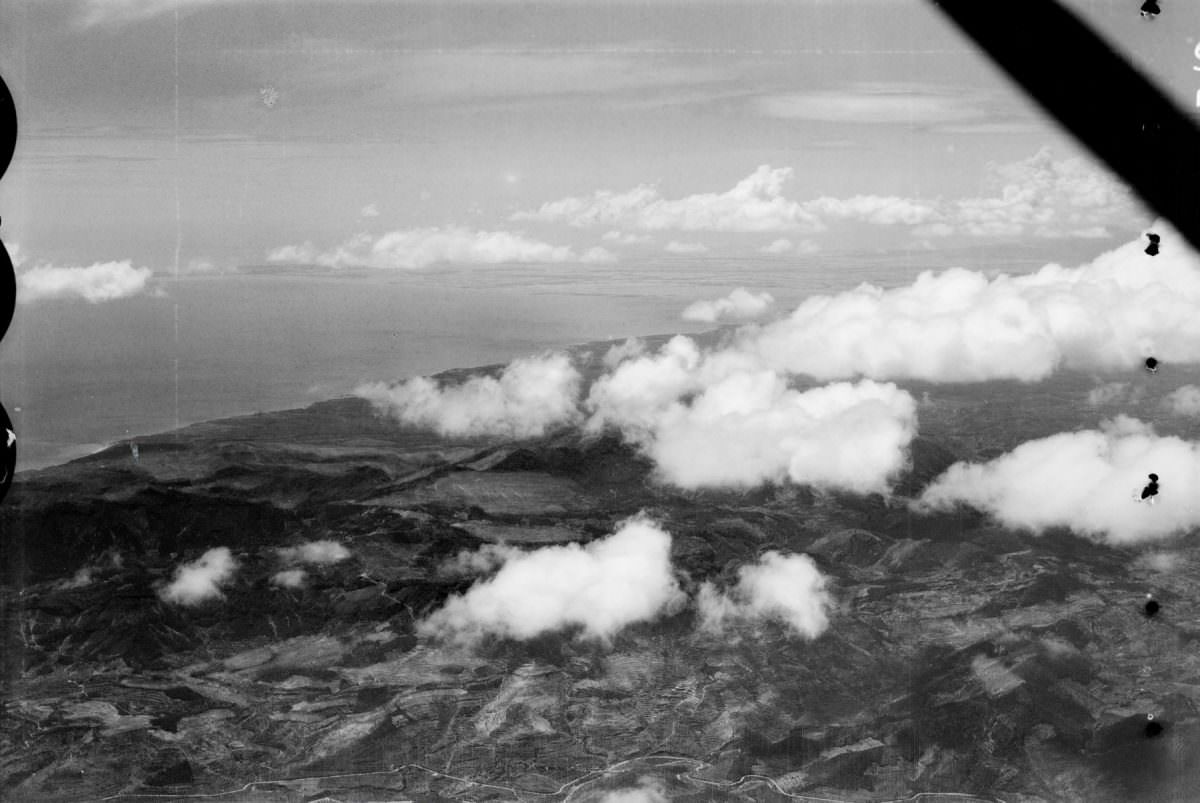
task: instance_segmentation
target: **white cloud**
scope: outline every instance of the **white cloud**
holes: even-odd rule
[[[372,203],[363,207],[360,211],[360,216],[364,218],[373,218],[378,217],[380,213],[376,204]]]
[[[645,352],[645,343],[638,338],[630,337],[623,342],[610,347],[603,357],[603,364],[609,370],[616,368],[619,364],[629,359],[642,356]]]
[[[626,625],[653,620],[665,611],[685,600],[674,576],[670,560],[671,536],[648,519],[638,516],[623,523],[615,533],[584,546],[576,544],[548,547],[509,558],[494,577],[476,584],[464,594],[450,597],[444,606],[418,625],[418,633],[470,642],[486,634],[524,640],[570,627],[581,627],[584,636],[608,641]]]
[[[743,334],[734,348],[768,367],[828,380],[862,375],[877,379],[909,377],[934,381],[1041,380],[1061,366],[1077,369],[1117,369],[1139,364],[1150,353],[1165,361],[1200,362],[1200,260],[1184,247],[1177,234],[1163,234],[1169,244],[1156,258],[1145,255],[1141,241],[1131,242],[1074,269],[1051,264],[1029,275],[987,277],[981,273],[956,268],[937,273],[925,271],[911,285],[887,290],[867,284],[843,293],[809,297],[788,317]]]
[[[669,253],[683,255],[698,254],[707,253],[710,249],[702,243],[696,242],[684,242],[672,240],[664,246],[664,250]]]
[[[798,634],[811,640],[827,630],[832,599],[827,589],[827,581],[809,556],[768,551],[756,563],[740,567],[738,584],[727,593],[720,592],[710,583],[704,583],[698,592],[697,601],[703,629],[718,633],[737,621],[768,618],[783,622]]]
[[[880,225],[918,225],[935,219],[939,215],[935,205],[928,202],[892,196],[859,195],[844,199],[823,197],[807,202],[804,207],[823,219],[846,220],[855,220]]]
[[[441,386],[431,378],[417,377],[390,387],[382,383],[360,386],[354,392],[407,424],[432,428],[441,434],[452,436],[477,436],[492,435],[519,438],[537,437],[558,426],[573,422],[578,416],[577,406],[581,377],[566,355],[554,354],[515,360],[507,366],[498,378],[475,376],[456,386]]]
[[[210,599],[218,599],[224,596],[219,587],[230,581],[238,565],[228,547],[218,547],[207,551],[197,560],[177,567],[174,580],[159,591],[159,596],[165,601],[183,605],[195,605]]]
[[[526,237],[522,234],[504,231],[476,231],[458,226],[449,226],[393,231],[377,237],[364,233],[354,236],[332,250],[319,250],[311,243],[283,246],[268,252],[267,260],[273,262],[315,264],[333,268],[364,267],[387,269],[418,269],[439,263],[480,264],[525,263],[604,262],[616,259],[611,253],[599,247],[590,249],[581,256],[566,246],[556,246]]]
[[[628,232],[624,232],[616,230],[611,230],[602,235],[601,239],[608,242],[612,242],[623,245],[628,245],[649,242],[652,238],[648,235],[640,235]]]
[[[768,293],[753,293],[742,287],[733,290],[728,296],[711,301],[697,301],[687,307],[682,314],[683,320],[711,323],[721,320],[750,320],[758,317],[767,311],[774,302],[774,298]]]
[[[349,558],[351,554],[347,548],[338,542],[330,540],[319,540],[309,542],[293,547],[277,548],[277,554],[286,563],[306,563],[324,565],[335,563]]]
[[[614,427],[653,459],[661,479],[681,487],[746,487],[769,481],[789,480],[862,492],[885,491],[890,477],[904,467],[907,447],[916,430],[916,403],[910,395],[892,385],[863,381],[856,384],[838,383],[802,392],[790,389],[783,378],[771,370],[753,370],[736,350],[704,354],[693,339],[677,335],[656,353],[631,356],[592,384],[585,406],[589,414],[585,427],[591,433]]]
[[[1185,385],[1168,394],[1163,400],[1164,404],[1171,413],[1178,416],[1200,417],[1200,386],[1192,385]]]
[[[289,569],[275,573],[270,580],[271,584],[278,587],[294,589],[303,587],[307,576],[306,572],[302,569]]]
[[[766,482],[792,482],[844,489],[860,493],[886,492],[890,479],[904,468],[909,444],[916,431],[916,402],[909,394],[891,384],[880,384],[867,380],[855,384],[836,383],[803,392],[789,389],[785,381],[771,371],[735,374],[707,387],[689,404],[674,401],[655,421],[643,450],[652,458],[662,479],[684,488],[721,487],[750,487]]]
[[[597,191],[590,197],[570,197],[544,204],[538,210],[515,213],[511,219],[567,223],[574,226],[616,226],[653,231],[666,230],[758,232],[792,230],[816,231],[823,227],[801,204],[783,197],[783,185],[792,177],[792,169],[762,165],[727,192],[695,194],[672,200],[663,198],[656,187],[644,184],[626,192]]]
[[[772,255],[779,255],[792,253],[805,255],[817,253],[821,247],[815,242],[808,239],[802,240],[798,243],[793,243],[790,239],[781,238],[775,240],[759,249],[760,253]]]
[[[456,576],[488,573],[512,558],[524,554],[520,549],[503,544],[485,544],[475,550],[462,550],[453,558],[443,561],[438,570],[439,575]]]
[[[1134,404],[1140,402],[1144,394],[1143,388],[1139,387],[1135,388],[1130,383],[1113,381],[1099,385],[1089,391],[1086,401],[1089,406],[1098,407],[1119,404]]]
[[[915,506],[919,509],[948,509],[961,502],[990,513],[1007,526],[1041,531],[1051,527],[1067,527],[1082,534],[1100,536],[1118,544],[1167,536],[1200,526],[1200,504],[1194,492],[1200,485],[1200,444],[1175,437],[1158,437],[1148,424],[1120,415],[1097,430],[1063,433],[1023,443],[1011,452],[986,463],[956,463],[930,485]],[[1160,488],[1155,505],[1136,502],[1149,473],[1158,473]]]
[[[1144,219],[1127,188],[1101,170],[1078,158],[1055,160],[1050,148],[1043,148],[1029,158],[1010,163],[989,165],[987,183],[994,188],[995,195],[962,199],[942,206],[937,219],[913,232],[918,236],[938,236],[963,235],[979,237],[1013,237],[1020,236],[1098,238],[1110,236],[1106,224],[1128,229],[1130,221]]]
[[[65,590],[81,588],[90,585],[95,581],[93,575],[94,569],[91,567],[82,567],[76,571],[72,578],[61,581],[57,584],[57,588]]]
[[[668,803],[670,798],[663,784],[659,780],[645,776],[639,779],[639,786],[610,790],[600,799],[600,803]]]
[[[17,300],[22,303],[30,303],[43,300],[77,297],[92,303],[99,303],[134,296],[144,291],[153,272],[148,268],[134,268],[129,260],[116,262],[96,263],[87,267],[57,267],[49,265],[40,265],[23,271],[17,275]]]
[[[843,89],[766,95],[755,99],[753,106],[758,113],[776,118],[846,123],[927,125],[938,123],[966,123],[986,120],[990,115],[986,98],[922,84],[886,82],[853,84]]]

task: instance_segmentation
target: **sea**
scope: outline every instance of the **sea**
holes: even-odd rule
[[[46,467],[89,454],[117,441],[219,418],[298,407],[349,394],[362,382],[391,381],[458,368],[492,364],[580,343],[655,334],[700,332],[713,326],[682,321],[680,312],[694,300],[719,298],[738,286],[773,294],[779,314],[811,295],[840,292],[866,282],[889,288],[907,283],[923,270],[962,266],[993,274],[1029,272],[1052,260],[1075,265],[1099,252],[1093,243],[1089,254],[1050,253],[1050,248],[850,251],[783,258],[666,257],[601,265],[527,265],[445,266],[418,271],[330,271],[297,267],[247,266],[232,272],[158,277],[143,295],[95,304],[79,300],[51,300],[18,306],[11,329],[0,345],[0,397],[18,436],[18,472]]]

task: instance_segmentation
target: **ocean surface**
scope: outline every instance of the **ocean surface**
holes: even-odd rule
[[[888,287],[907,283],[922,270],[961,266],[997,273],[1027,273],[1053,259],[1044,252],[854,252],[783,259],[676,258],[602,265],[448,267],[418,272],[324,272],[248,268],[236,273],[158,279],[147,295],[98,304],[75,300],[47,301],[18,306],[12,328],[0,347],[0,397],[18,433],[18,471],[46,467],[95,451],[114,441],[216,418],[297,407],[350,393],[359,382],[393,380],[455,368],[504,362],[520,356],[588,341],[675,332],[699,332],[712,326],[682,322],[680,312],[693,300],[718,298],[738,286],[773,294],[782,313],[810,295],[849,289],[865,281]],[[1076,264],[1093,255],[1085,252],[1073,261],[1054,255],[1065,264]]]

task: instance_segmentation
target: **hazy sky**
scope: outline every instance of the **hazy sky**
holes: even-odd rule
[[[843,249],[1012,240],[1028,234],[1090,238],[1127,235],[1146,223],[1097,182],[1078,148],[923,0],[537,2],[218,0],[0,0],[0,69],[16,95],[22,133],[14,165],[0,188],[6,242],[17,241],[25,262],[77,267],[125,259],[163,274],[181,268],[293,260],[412,268],[450,261],[601,261],[667,253],[781,254]],[[1070,0],[1188,109],[1200,84],[1193,47],[1200,30],[1200,3],[1166,0],[1162,18],[1142,21],[1132,0]]]

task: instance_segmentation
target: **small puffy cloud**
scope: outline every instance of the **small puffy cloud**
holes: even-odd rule
[[[391,386],[381,383],[361,386],[354,392],[406,424],[431,428],[446,436],[505,436],[513,438],[539,437],[554,428],[574,421],[578,417],[577,403],[582,377],[566,355],[553,354],[515,360],[506,367],[499,377],[475,376],[458,385],[444,386],[429,378],[419,377]]]
[[[1192,385],[1185,385],[1168,394],[1162,402],[1173,415],[1192,417],[1200,417],[1200,386]]]
[[[613,534],[584,546],[576,544],[547,547],[509,558],[493,577],[477,583],[463,594],[450,597],[444,606],[418,625],[420,634],[471,642],[487,634],[516,639],[529,639],[545,633],[578,626],[586,637],[607,640],[629,624],[650,621],[684,601],[670,562],[671,536],[645,517],[636,517],[623,523]]]
[[[791,168],[773,168],[769,165],[762,165],[727,192],[694,194],[677,199],[665,199],[655,186],[641,185],[627,192],[598,191],[589,197],[570,197],[544,204],[538,210],[517,212],[511,219],[566,223],[573,226],[612,226],[650,231],[670,230],[755,232],[795,230],[816,231],[823,228],[819,221],[799,203],[783,196],[783,186],[793,175]]]
[[[943,510],[965,503],[991,514],[1007,526],[1040,531],[1053,527],[1067,527],[1082,534],[1102,537],[1117,544],[1170,536],[1200,526],[1200,505],[1194,491],[1200,484],[1200,444],[1175,437],[1158,437],[1149,425],[1123,415],[1102,424],[1100,429],[1063,433],[1023,443],[1012,451],[986,463],[956,463],[927,487],[915,506],[918,510]],[[1158,474],[1160,489],[1155,504],[1141,504],[1137,500],[1150,472]]]
[[[767,311],[774,302],[774,298],[768,293],[753,293],[741,287],[735,289],[726,297],[710,301],[698,301],[688,306],[682,313],[682,319],[689,321],[712,323],[721,320],[750,320],[758,317]]]
[[[600,803],[668,803],[670,798],[664,785],[657,779],[646,777],[641,777],[638,786],[610,790],[601,798]]]
[[[775,372],[736,373],[706,388],[689,403],[674,402],[658,416],[643,447],[664,480],[682,488],[745,487],[784,480],[863,493],[887,492],[890,480],[905,467],[909,445],[916,432],[916,400],[894,385],[865,380],[856,384],[836,383],[803,392],[791,389]]]
[[[376,205],[374,203],[364,206],[360,211],[360,216],[364,218],[373,218],[378,217],[380,213]]]
[[[61,581],[57,584],[58,589],[67,590],[81,588],[90,585],[94,582],[93,574],[95,570],[91,567],[82,567],[76,571],[72,578]]]
[[[271,578],[270,583],[275,586],[282,588],[295,589],[303,587],[307,576],[306,572],[302,569],[287,569],[275,573]]]
[[[704,583],[698,592],[697,603],[703,628],[711,632],[720,632],[739,621],[759,619],[772,619],[782,622],[804,638],[814,639],[828,628],[832,598],[827,588],[827,578],[820,573],[812,559],[806,555],[769,551],[762,556],[757,563],[740,567],[738,583],[728,593],[723,593],[710,583]]]
[[[611,261],[614,257],[602,248],[592,248],[581,257],[567,246],[556,246],[509,231],[477,231],[457,226],[448,226],[394,231],[378,236],[362,233],[329,250],[319,250],[311,243],[281,246],[269,252],[267,258],[270,262],[313,264],[334,268],[363,267],[386,269],[418,269],[440,263],[477,264],[593,262]]]
[[[346,547],[336,541],[328,540],[319,540],[305,543],[298,546],[281,548],[277,549],[277,554],[286,563],[306,563],[324,565],[335,563],[349,558],[351,553]]]
[[[520,549],[503,544],[485,544],[476,550],[462,550],[453,558],[445,560],[438,568],[438,573],[444,576],[458,576],[488,573],[502,565],[509,559],[524,554]]]
[[[23,304],[49,299],[81,298],[92,304],[138,295],[145,290],[153,272],[148,268],[134,268],[129,260],[116,262],[96,263],[87,267],[59,267],[48,265],[40,265],[20,272],[17,276],[17,300]]]
[[[815,242],[808,239],[802,240],[798,243],[793,243],[790,239],[781,238],[775,240],[759,249],[760,253],[771,255],[798,254],[804,255],[817,253],[821,247]]]
[[[709,248],[702,243],[696,242],[684,242],[672,240],[664,246],[664,250],[669,253],[680,255],[702,254],[708,252]]]
[[[1119,404],[1134,404],[1140,402],[1144,394],[1142,387],[1134,387],[1130,383],[1113,381],[1099,385],[1090,390],[1085,402],[1092,407],[1098,407]]]
[[[181,565],[176,569],[174,581],[160,589],[159,595],[164,601],[184,605],[197,605],[207,600],[223,598],[220,586],[230,581],[238,565],[227,547],[218,547],[207,551],[195,561]]]

